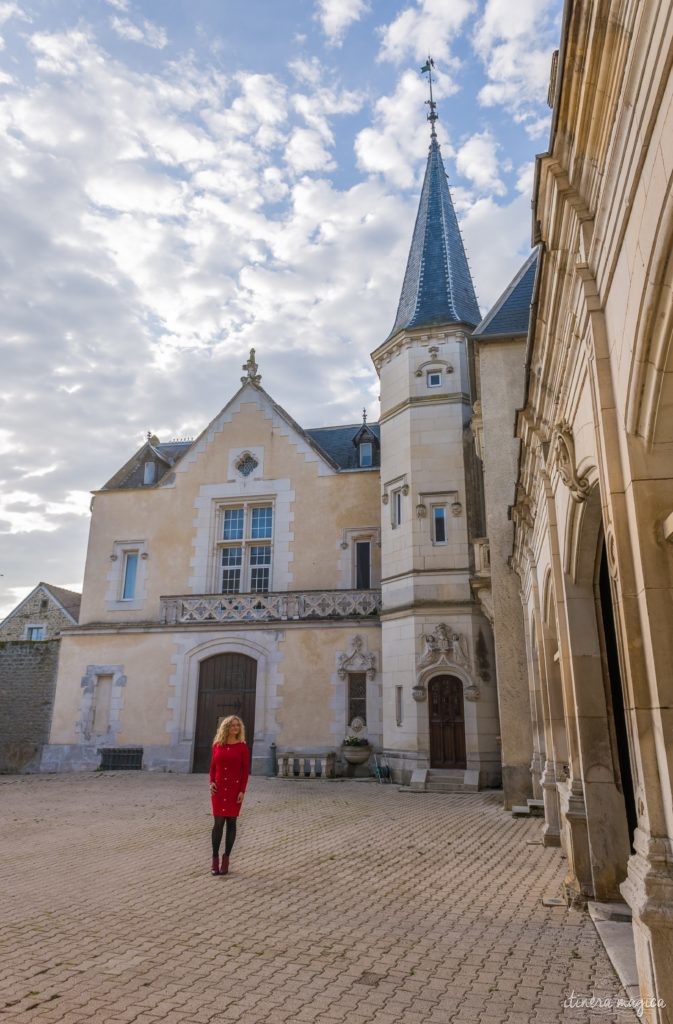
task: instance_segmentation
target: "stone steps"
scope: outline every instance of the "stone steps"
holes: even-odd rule
[[[530,817],[544,817],[544,804],[543,800],[535,799],[528,799],[526,805],[513,806],[511,810],[512,816],[517,818]]]
[[[466,785],[464,781],[465,772],[461,769],[447,770],[440,770],[434,769],[428,771],[426,780],[425,791],[432,793],[475,793],[479,790],[476,785]]]

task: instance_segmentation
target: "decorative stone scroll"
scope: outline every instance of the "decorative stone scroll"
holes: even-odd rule
[[[590,490],[590,483],[585,475],[580,476],[577,471],[575,447],[572,431],[568,423],[563,422],[556,427],[552,436],[552,453],[562,480],[569,490],[573,500],[577,502],[585,502]]]
[[[340,679],[346,679],[349,672],[366,672],[367,678],[371,680],[376,676],[376,655],[372,652],[364,650],[364,641],[360,635],[354,635],[351,640],[352,650],[350,654],[342,653],[338,654],[337,670]]]

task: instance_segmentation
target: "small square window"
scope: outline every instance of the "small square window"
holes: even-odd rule
[[[45,639],[45,626],[26,626],[25,639],[31,641],[40,641]]]
[[[427,383],[427,387],[440,387],[442,383],[442,375],[441,371],[428,371],[426,378]]]

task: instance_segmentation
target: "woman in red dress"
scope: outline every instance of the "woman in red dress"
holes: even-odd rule
[[[227,875],[229,868],[229,859],[236,835],[236,827],[249,775],[250,752],[245,740],[245,730],[242,720],[236,716],[228,716],[220,722],[214,739],[209,778],[214,824],[212,831],[212,875]],[[220,865],[219,850],[226,824],[225,851]]]

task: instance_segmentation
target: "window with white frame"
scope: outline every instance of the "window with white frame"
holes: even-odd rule
[[[244,593],[267,593],[270,588],[273,527],[273,507],[269,504],[244,503],[236,506],[220,508],[218,533],[219,571],[218,585],[220,592],[227,594]]]
[[[373,464],[373,443],[368,441],[364,441],[359,444],[359,467],[364,468],[371,467]]]
[[[439,370],[429,370],[426,375],[426,381],[427,387],[431,388],[440,387],[442,384],[442,372]]]
[[[122,576],[122,586],[120,598],[123,601],[135,600],[137,583],[139,551],[128,550],[124,552],[124,558]]]
[[[24,639],[31,641],[40,641],[45,639],[46,635],[46,627],[43,625],[30,624],[25,626],[24,635]]]
[[[400,526],[402,521],[402,488],[397,488],[391,492],[391,497],[390,501],[391,507],[391,519],[392,527],[396,528]]]
[[[445,505],[432,505],[432,539],[434,544],[447,544],[447,509]]]

